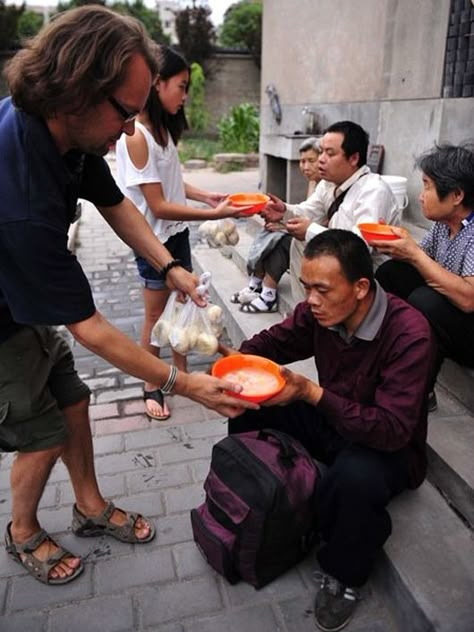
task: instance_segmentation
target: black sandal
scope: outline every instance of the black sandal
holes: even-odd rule
[[[150,399],[158,403],[163,409],[164,403],[164,398],[163,394],[160,389],[157,389],[152,391],[143,391],[143,399],[145,402]],[[166,420],[170,417],[170,413],[166,414],[158,415],[154,415],[147,410],[146,409],[146,414],[152,419],[162,421]]]

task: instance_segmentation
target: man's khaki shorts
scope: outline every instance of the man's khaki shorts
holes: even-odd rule
[[[62,409],[87,398],[91,392],[75,371],[73,355],[66,341],[56,330],[50,327],[26,326],[0,345],[0,451],[10,451],[29,452],[47,449],[64,443],[67,435],[64,417]]]

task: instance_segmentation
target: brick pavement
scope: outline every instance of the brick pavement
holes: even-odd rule
[[[148,545],[126,545],[105,537],[85,539],[76,538],[70,532],[72,492],[64,466],[60,463],[54,468],[40,506],[40,521],[60,542],[85,559],[87,568],[80,579],[66,586],[52,587],[41,585],[30,577],[0,549],[0,631],[5,632],[96,632],[198,632],[308,632],[313,629],[312,605],[315,589],[312,573],[315,565],[312,557],[262,590],[257,591],[245,584],[230,586],[206,565],[192,541],[189,513],[203,498],[202,481],[207,473],[212,445],[225,434],[225,421],[215,413],[179,396],[169,398],[173,417],[167,422],[149,421],[144,413],[140,381],[122,373],[71,341],[80,374],[92,390],[90,414],[96,455],[95,463],[103,493],[121,507],[142,512],[156,520],[157,538]],[[134,262],[130,251],[113,233],[95,210],[87,210],[80,224],[77,254],[92,284],[97,306],[110,320],[131,337],[138,339],[142,309]],[[385,632],[395,629],[382,598],[373,584],[369,584],[356,618],[347,630]],[[198,186],[227,191],[248,189],[257,178],[257,171],[238,174],[189,173],[187,179]],[[0,532],[4,531],[9,518],[10,506],[8,471],[13,456],[7,454],[0,463]],[[209,363],[196,358],[191,364],[193,369],[208,369]]]

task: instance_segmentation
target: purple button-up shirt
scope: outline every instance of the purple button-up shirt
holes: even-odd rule
[[[261,332],[242,344],[240,351],[266,357],[280,364],[286,364],[313,356],[317,365],[320,386],[325,390],[316,408],[344,439],[381,451],[391,452],[406,448],[409,461],[411,486],[416,487],[423,481],[426,471],[427,396],[431,383],[436,349],[430,326],[422,314],[399,298],[384,292],[378,285],[372,307],[354,335],[348,339],[342,328],[326,328],[319,325],[312,315],[306,301],[298,304],[293,314],[281,323]]]

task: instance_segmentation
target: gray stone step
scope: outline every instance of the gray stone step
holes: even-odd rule
[[[427,480],[417,492],[405,494],[393,504],[394,534],[387,545],[381,573],[387,593],[393,601],[395,615],[400,624],[400,629],[414,631],[471,631],[474,618],[472,591],[474,584],[474,556],[472,534],[466,523],[472,523],[473,470],[470,457],[474,445],[472,435],[474,425],[468,411],[444,389],[439,390],[439,410],[430,416],[429,443],[430,465],[430,480],[448,497],[449,501],[463,516],[462,521],[445,501],[443,497]],[[206,245],[196,245],[193,252],[196,272],[210,270],[213,274],[211,294],[213,301],[223,306],[228,334],[235,347],[255,333],[280,321],[287,308],[291,307],[289,278],[283,278],[279,288],[281,313],[267,314],[244,314],[229,299],[232,293],[246,285],[247,276],[243,264],[251,237],[243,229],[238,247],[221,251],[209,249]],[[312,378],[316,376],[314,362],[308,360],[292,368]]]

